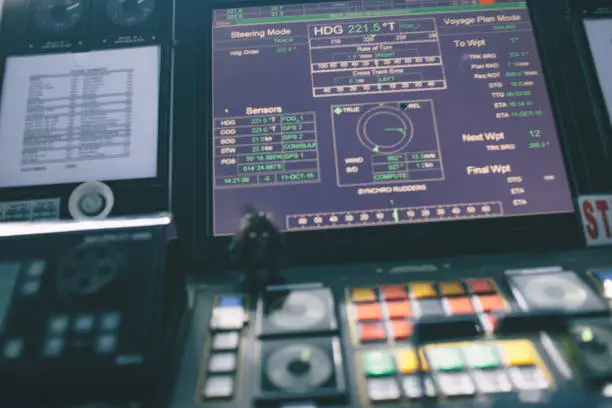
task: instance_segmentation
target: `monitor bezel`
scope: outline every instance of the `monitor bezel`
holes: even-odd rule
[[[575,50],[580,60],[585,82],[588,92],[596,126],[600,134],[602,140],[612,141],[612,106],[607,106],[598,73],[586,28],[585,20],[612,20],[612,2],[608,1],[596,1],[587,5],[580,1],[572,0],[570,3],[570,16],[572,23],[572,29],[576,45]],[[608,152],[612,154],[612,143],[605,143],[602,145],[607,146]]]
[[[109,180],[102,179],[97,181],[101,181],[109,185],[113,190],[142,189],[148,189],[162,187],[168,185],[172,173],[170,167],[171,138],[172,134],[171,121],[173,106],[172,99],[172,45],[163,43],[135,45],[123,47],[117,49],[125,49],[147,47],[159,47],[158,112],[157,139],[157,175],[153,177],[131,179]],[[22,199],[59,196],[69,192],[83,182],[68,182],[51,184],[4,187],[0,187],[0,201],[7,201],[15,199]],[[37,52],[32,54],[8,54],[0,55],[0,93],[3,87],[7,58],[47,54],[42,52]],[[104,48],[78,49],[74,52],[108,51]]]
[[[407,224],[379,227],[368,227],[291,232],[285,233],[289,246],[289,264],[313,264],[361,262],[396,259],[411,259],[438,256],[532,250],[560,249],[581,247],[584,243],[578,211],[564,213],[484,219],[469,221],[449,221],[418,224]],[[305,0],[266,0],[262,1],[244,0],[213,0],[200,3],[197,15],[202,17],[199,21],[197,32],[198,39],[195,43],[197,59],[194,82],[195,86],[195,108],[193,161],[195,165],[193,190],[195,197],[190,235],[194,237],[194,249],[199,264],[207,266],[207,271],[223,270],[231,265],[228,249],[232,237],[216,237],[212,235],[213,226],[212,145],[211,131],[212,127],[212,23],[214,10],[230,8],[316,2]],[[537,27],[533,24],[556,126],[559,136],[572,194],[575,200],[578,193],[578,182],[571,164],[579,153],[567,148],[567,126],[560,126],[560,104],[551,82],[550,68]],[[532,24],[534,20],[533,4],[537,1],[527,0]],[[205,160],[197,152],[203,152]]]

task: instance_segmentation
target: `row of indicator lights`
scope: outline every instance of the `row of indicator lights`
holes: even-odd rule
[[[343,68],[370,67],[368,66],[389,65],[394,64],[398,65],[403,63],[406,64],[441,64],[441,57],[437,56],[431,56],[427,57],[416,57],[394,58],[377,59],[378,63],[371,60],[353,61],[332,62],[326,63],[314,63],[312,68],[317,68],[320,70]],[[316,69],[315,73],[319,71]]]
[[[441,347],[425,348],[427,360],[421,358],[420,367],[416,351],[411,348],[397,350],[394,352],[380,351],[367,352],[360,357],[366,379],[368,400],[375,402],[401,400],[400,384],[406,399],[419,399],[425,394],[432,399],[437,394],[444,397],[463,396],[472,396],[478,392],[487,393],[500,393],[509,392],[515,389],[531,390],[548,388],[550,385],[544,373],[537,365],[537,353],[531,342],[524,340],[512,340],[501,343],[471,343],[467,345],[445,345]],[[429,371],[428,359],[434,375],[416,374],[420,368],[421,372]]]
[[[405,284],[388,285],[384,285],[376,287],[356,288],[352,289],[351,294],[351,298],[354,303],[359,303],[374,302],[377,300],[389,300],[408,299],[410,295],[413,299],[433,298],[441,296],[462,296],[469,292],[476,295],[494,294],[498,292],[496,285],[491,279],[466,279],[462,282],[458,281],[453,281],[435,282],[431,281],[423,282],[413,282]]]
[[[421,354],[420,368],[422,372],[435,371],[460,371],[468,368],[477,369],[487,369],[498,368],[503,365],[510,366],[522,366],[535,365],[538,360],[536,351],[532,343],[526,339],[498,341],[462,343],[464,344],[447,343],[439,345],[428,345],[421,348],[426,358]],[[399,374],[414,374],[420,369],[416,351],[412,346],[391,351],[367,351],[362,354],[362,363],[365,376],[386,376]]]
[[[498,214],[494,210],[491,205],[484,205],[480,206],[466,206],[464,212],[461,207],[455,206],[449,209],[439,207],[435,207],[419,209],[410,209],[403,211],[399,209],[387,209],[382,211],[364,212],[340,215],[333,214],[328,216],[324,215],[298,216],[297,223],[300,226],[306,226],[311,224],[320,225],[327,223],[332,224],[336,224],[342,222],[350,223],[357,222],[382,221],[401,218],[414,219],[420,219],[434,216],[435,217],[456,216],[466,215],[470,216],[481,215]]]
[[[316,94],[325,94],[349,92],[357,92],[361,90],[366,91],[370,91],[375,90],[380,91],[390,89],[395,89],[399,88],[406,89],[436,88],[437,87],[445,86],[446,82],[443,80],[436,80],[432,81],[408,81],[391,83],[381,84],[375,84],[353,85],[346,86],[324,87],[315,87],[314,89]]]

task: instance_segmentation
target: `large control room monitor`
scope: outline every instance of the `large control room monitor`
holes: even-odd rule
[[[99,180],[123,180],[157,178],[158,158],[158,126],[160,59],[160,46],[149,46],[111,50],[9,57],[6,61],[0,110],[0,188],[37,186]]]
[[[612,125],[612,75],[609,74],[612,72],[612,18],[608,19],[585,19],[584,24],[593,58],[598,75],[599,81],[611,123]]]
[[[210,137],[213,148],[213,233],[217,236],[235,233],[242,208],[249,204],[272,214],[277,225],[284,231],[299,231],[573,212],[572,196],[527,2],[502,0],[457,0],[380,2],[357,1],[313,3],[214,10],[212,33],[213,128]]]

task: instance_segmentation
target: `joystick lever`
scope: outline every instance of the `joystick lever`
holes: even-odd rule
[[[268,285],[284,283],[279,275],[280,264],[285,254],[286,243],[283,236],[266,213],[249,206],[241,220],[241,227],[235,235],[229,249],[233,261],[243,269],[245,275],[243,283],[247,292],[258,292]]]

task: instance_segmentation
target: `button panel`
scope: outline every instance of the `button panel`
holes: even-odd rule
[[[521,390],[532,390],[549,388],[552,384],[547,377],[547,369],[532,342],[525,339],[480,341],[469,342],[426,344],[418,352],[412,347],[391,348],[357,352],[357,367],[362,369],[361,384],[364,388],[363,392],[371,402],[390,401],[406,404],[411,400],[422,398],[424,388],[429,397],[451,398],[462,397],[470,397],[480,394],[506,393]],[[401,396],[397,396],[395,384],[399,385]],[[387,394],[382,390],[383,386],[388,387]],[[418,356],[421,356],[420,368],[418,362]],[[528,355],[519,359],[519,355]]]
[[[410,341],[414,320],[423,317],[434,318],[455,315],[479,315],[482,326],[487,332],[494,332],[496,328],[496,314],[510,310],[510,307],[492,279],[485,278],[438,282],[428,281],[410,282],[402,284],[391,284],[369,287],[347,288],[346,306],[355,341],[358,345],[385,341],[391,344]]]

